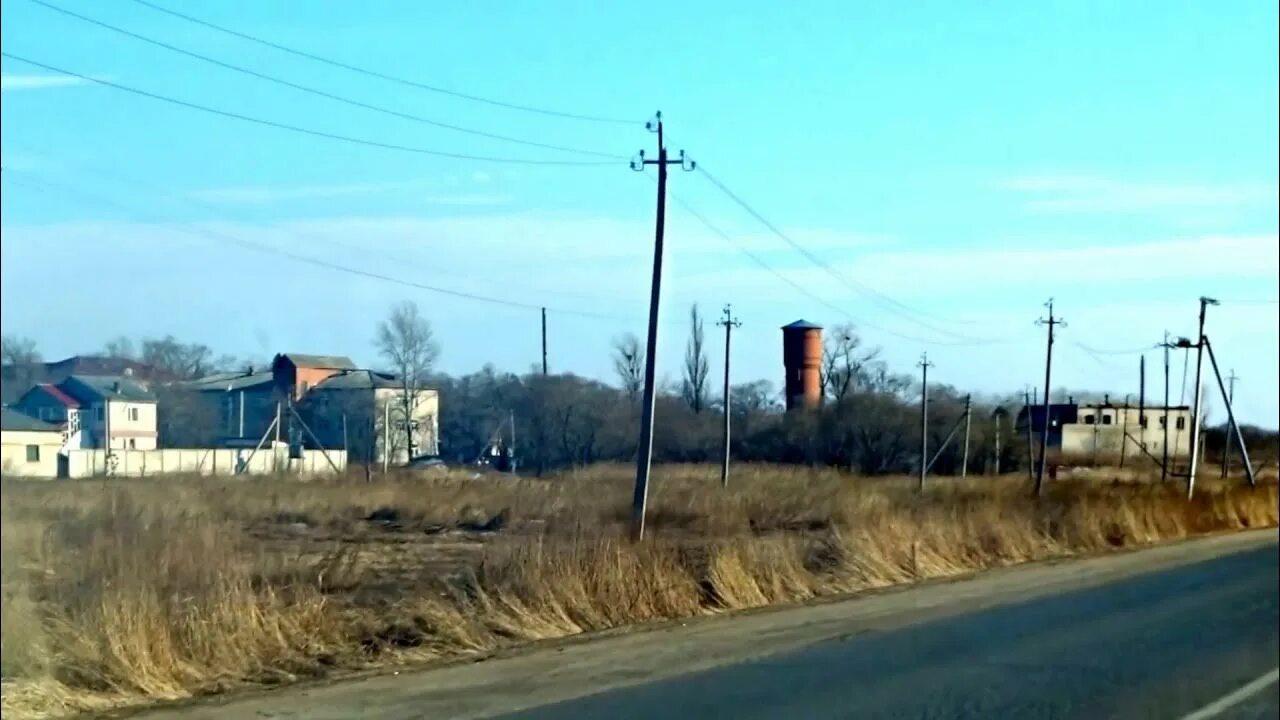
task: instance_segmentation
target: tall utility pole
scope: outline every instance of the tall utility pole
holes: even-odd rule
[[[547,330],[547,312],[545,307],[541,307],[541,339],[542,361],[542,374],[547,376],[548,372]]]
[[[994,474],[998,477],[1000,473],[1001,447],[1001,424],[1002,412],[997,411],[994,417],[995,423],[995,443]]]
[[[928,369],[935,364],[928,361],[927,353],[923,353],[918,364],[922,370],[921,422],[921,442],[920,461],[919,490],[923,493],[928,467],[928,386],[927,381]]]
[[[1169,427],[1168,416],[1170,397],[1169,373],[1170,369],[1170,350],[1172,346],[1169,341],[1169,334],[1167,329],[1164,333],[1164,339],[1161,345],[1163,349],[1164,373],[1164,398],[1160,421],[1162,426],[1163,434],[1162,449],[1161,478],[1162,482],[1167,481],[1169,460]]]
[[[965,431],[962,462],[962,467],[961,478],[967,477],[967,467],[969,455],[969,448],[971,421],[971,415],[972,407],[970,395],[966,395],[965,404]]]
[[[1140,356],[1140,377],[1139,400],[1139,445],[1144,454],[1146,454],[1147,441],[1146,440],[1146,431],[1148,423],[1146,419],[1145,410],[1145,354]],[[1123,440],[1127,442],[1127,437]]]
[[[1027,466],[1029,479],[1034,480],[1035,466],[1034,448],[1032,436],[1033,420],[1033,414],[1031,402],[1034,392],[1031,388],[1024,390],[1024,406],[1026,409],[1026,432],[1028,465]]]
[[[1066,327],[1066,321],[1054,317],[1053,298],[1046,303],[1049,312],[1048,320],[1040,319],[1037,323],[1047,326],[1047,336],[1043,414],[1043,423],[1040,442],[1040,454],[1035,483],[1035,491],[1037,495],[1043,493],[1043,478],[1047,462],[1047,440],[1051,423],[1050,398],[1052,353],[1056,326]]]
[[[1235,431],[1233,418],[1229,418],[1231,421],[1224,436],[1224,444],[1222,456],[1221,478],[1225,479],[1229,473],[1229,459],[1231,434]],[[1228,382],[1227,405],[1232,408],[1234,404],[1234,389],[1235,383],[1238,378],[1233,368],[1227,379]]]
[[[727,488],[730,457],[731,405],[730,380],[730,359],[731,333],[734,328],[741,327],[741,322],[736,318],[732,316],[731,306],[726,304],[723,310],[724,318],[716,324],[725,327],[725,349],[723,395],[723,454],[721,472],[722,486]]]
[[[1217,300],[1202,296],[1200,302],[1197,340],[1196,341],[1197,356],[1192,419],[1192,436],[1191,455],[1188,482],[1188,498],[1193,497],[1195,481],[1200,453],[1201,421],[1201,414],[1203,357],[1205,342],[1204,326],[1207,306],[1219,304]]]
[[[646,349],[645,381],[642,404],[642,413],[631,521],[631,535],[636,542],[643,538],[648,481],[651,467],[653,423],[657,353],[657,338],[663,253],[667,172],[668,165],[679,164],[684,171],[692,171],[696,165],[681,151],[677,159],[669,160],[664,140],[661,112],[657,112],[653,120],[646,124],[646,128],[657,134],[658,160],[645,159],[643,149],[630,164],[631,170],[644,171],[648,165],[656,165],[658,170],[654,255]]]

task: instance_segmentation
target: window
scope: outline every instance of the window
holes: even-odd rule
[[[130,421],[137,421],[139,418],[139,409],[135,407],[132,407],[127,409],[127,416]]]
[[[1167,416],[1160,416],[1159,421],[1159,426],[1162,428],[1166,427],[1167,423]]]
[[[1082,417],[1085,425],[1091,425],[1095,424],[1095,416],[1092,414],[1087,414]]]
[[[1146,415],[1141,415],[1139,419],[1139,426],[1145,429],[1148,425],[1148,419]]]
[[[26,462],[39,462],[40,458],[40,447],[37,445],[26,445]]]
[[[104,406],[100,405],[96,407],[96,419],[100,422],[104,420],[105,416],[104,410]]]
[[[1111,425],[1114,417],[1110,414],[1103,414],[1102,419],[1102,425]]]
[[[1176,420],[1176,429],[1180,430],[1185,429],[1186,421],[1186,417],[1177,417]]]
[[[136,449],[136,440],[133,438],[129,438],[128,441],[128,448],[131,449]]]

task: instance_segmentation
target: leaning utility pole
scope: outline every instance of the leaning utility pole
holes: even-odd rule
[[[731,335],[732,330],[741,326],[741,322],[736,318],[732,316],[731,306],[726,304],[723,310],[725,318],[716,324],[725,327],[725,349],[723,395],[723,454],[721,472],[722,487],[727,488],[730,457],[730,418],[731,404],[730,381],[730,357]]]
[[[1244,440],[1239,427],[1234,418],[1234,411],[1217,365],[1212,346],[1207,337],[1203,337],[1202,341],[1208,351],[1210,360],[1218,386],[1227,409],[1229,427],[1233,429],[1243,461],[1248,481],[1251,487],[1256,487],[1256,479]]]
[[[965,404],[965,431],[962,462],[962,467],[961,478],[967,477],[967,467],[969,455],[969,448],[971,421],[971,415],[972,407],[970,395],[966,395]]]
[[[1035,493],[1039,496],[1043,491],[1043,478],[1047,462],[1047,442],[1049,430],[1051,425],[1050,398],[1052,350],[1054,342],[1055,327],[1059,325],[1065,327],[1067,323],[1063,320],[1055,318],[1053,312],[1053,298],[1045,304],[1049,311],[1048,320],[1041,319],[1036,322],[1047,326],[1047,341],[1046,352],[1043,425],[1041,435],[1039,465],[1037,469],[1035,485]]]
[[[927,381],[928,369],[935,364],[928,361],[927,353],[923,353],[918,364],[922,370],[921,422],[921,440],[919,490],[923,493],[929,463],[928,454],[928,386]]]
[[[1221,471],[1221,478],[1227,478],[1229,471],[1230,435],[1235,430],[1234,426],[1234,422],[1229,422],[1226,435],[1224,435],[1224,445],[1222,454]],[[1235,383],[1238,378],[1233,368],[1228,377],[1227,404],[1230,408],[1234,403],[1234,389]]]
[[[1196,341],[1197,357],[1193,405],[1191,455],[1188,482],[1188,498],[1193,497],[1195,481],[1200,453],[1201,418],[1202,382],[1202,364],[1205,342],[1204,328],[1207,305],[1218,305],[1218,300],[1202,296],[1200,300],[1200,305],[1197,340]]]
[[[542,361],[542,374],[547,376],[548,372],[547,332],[547,312],[545,307],[541,307],[541,339]]]
[[[645,384],[643,394],[641,423],[631,521],[631,536],[637,541],[643,538],[648,481],[651,467],[653,422],[657,352],[657,337],[663,253],[667,167],[671,164],[679,164],[684,171],[692,171],[696,165],[681,151],[677,159],[669,160],[664,142],[662,117],[659,111],[652,120],[645,127],[658,135],[658,160],[645,159],[643,149],[630,165],[632,170],[643,171],[647,165],[656,165],[658,170],[654,255],[646,349]]]
[[[997,412],[994,417],[995,421],[995,445],[994,468],[994,473],[997,478],[1000,474],[1001,446],[1001,413]]]

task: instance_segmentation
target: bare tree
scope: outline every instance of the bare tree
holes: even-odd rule
[[[140,359],[144,363],[180,379],[192,379],[204,376],[216,368],[212,351],[208,346],[197,343],[181,343],[170,334],[162,338],[148,338],[143,340]]]
[[[645,353],[638,337],[630,332],[620,337],[615,339],[613,343],[614,352],[613,359],[614,367],[619,377],[623,391],[629,399],[633,401],[637,399],[643,387],[643,382],[645,362]]]
[[[135,348],[132,340],[125,336],[117,336],[106,343],[103,350],[104,355],[109,358],[132,359],[137,357]]]
[[[862,341],[851,324],[836,326],[828,336],[823,351],[821,381],[824,393],[838,403],[862,386],[868,385],[875,377],[873,370],[879,370],[873,364],[880,354],[880,348],[862,349]]]
[[[35,341],[27,337],[4,334],[0,349],[0,358],[3,364],[3,382],[4,386],[3,397],[5,402],[14,401],[36,383],[43,379],[42,358],[36,347]]]
[[[413,412],[421,390],[439,353],[429,322],[421,314],[416,303],[405,301],[392,307],[387,318],[378,325],[374,343],[380,353],[399,378],[402,392],[401,403],[408,456],[411,461],[414,457]]]
[[[681,395],[690,408],[696,413],[699,413],[709,405],[709,390],[707,382],[709,371],[709,366],[704,345],[704,325],[696,304],[690,310],[691,332],[686,348],[681,391]]]

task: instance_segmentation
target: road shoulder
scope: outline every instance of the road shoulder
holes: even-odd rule
[[[381,720],[430,717],[477,718],[539,706],[589,694],[775,654],[825,640],[902,627],[911,624],[1100,585],[1139,574],[1176,567],[1278,543],[1276,528],[1209,537],[1102,556],[1033,563],[993,570],[948,582],[931,582],[818,603],[722,615],[548,643],[509,651],[479,662],[465,662],[333,682],[250,693],[156,709],[135,715],[152,720],[228,720],[241,717],[331,719],[367,716]]]

